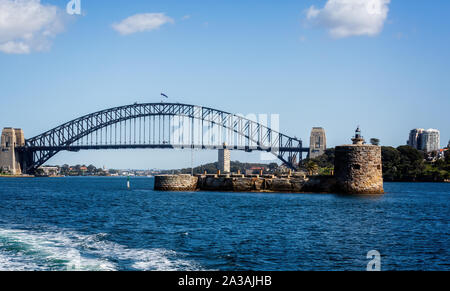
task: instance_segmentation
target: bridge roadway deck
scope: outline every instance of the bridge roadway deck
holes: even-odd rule
[[[309,152],[309,148],[284,147],[276,148],[272,147],[250,146],[234,146],[212,145],[190,145],[154,144],[124,144],[120,145],[114,144],[116,145],[81,145],[59,146],[26,147],[17,147],[16,150],[43,151],[68,151],[77,152],[81,150],[97,150],[120,149],[196,149],[217,150],[221,149],[236,150],[242,150],[250,152],[253,151],[278,152]]]

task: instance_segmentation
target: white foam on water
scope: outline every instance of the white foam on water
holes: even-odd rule
[[[129,265],[131,269],[142,270],[200,270],[196,263],[182,259],[180,254],[166,249],[134,249],[106,240],[107,234],[86,235],[71,231],[54,230],[43,232],[39,232],[20,230],[0,229],[0,270],[117,270],[123,268],[118,266],[117,262],[121,261],[123,265]]]
[[[131,262],[131,268],[138,270],[153,271],[151,270],[160,271],[193,270],[200,270],[201,268],[193,262],[180,258],[182,255],[170,250],[162,249],[137,249],[129,248],[119,244],[107,240],[101,239],[106,235],[102,234],[91,236],[76,234],[81,247],[89,250],[89,252],[98,256],[111,259]]]
[[[0,229],[0,249],[4,252],[2,256],[4,260],[9,260],[9,270],[71,270],[75,271],[82,270],[115,270],[115,265],[103,259],[93,258],[82,256],[79,250],[73,247],[72,240],[63,233],[38,233],[21,230],[10,230]]]
[[[40,270],[39,266],[38,266],[34,263],[31,261],[25,263],[21,257],[10,254],[5,254],[2,252],[0,252],[0,271],[12,271],[10,270],[19,271],[27,271]]]

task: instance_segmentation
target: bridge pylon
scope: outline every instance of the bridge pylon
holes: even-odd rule
[[[26,172],[26,164],[27,158],[25,153],[16,149],[16,147],[23,147],[25,143],[24,133],[22,129],[14,128],[4,128],[2,131],[0,149],[0,172],[7,173],[13,175],[20,175]]]

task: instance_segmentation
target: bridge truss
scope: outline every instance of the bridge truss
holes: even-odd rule
[[[302,159],[302,153],[310,150],[302,147],[302,140],[288,136],[273,130],[265,125],[237,115],[210,108],[184,104],[172,103],[157,103],[137,104],[123,106],[92,113],[68,122],[37,136],[26,140],[25,146],[17,148],[24,156],[26,173],[32,173],[60,151],[70,151],[112,149],[146,149],[150,148],[167,149],[219,149],[240,150],[249,152],[256,151],[263,151],[272,153],[287,166],[293,169],[297,168],[297,159]]]

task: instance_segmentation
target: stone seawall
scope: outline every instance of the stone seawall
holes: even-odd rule
[[[263,192],[308,193],[333,193],[336,189],[336,179],[332,176],[294,177],[296,176],[286,177],[265,176],[267,177],[237,175],[233,176],[227,175],[223,176],[215,175],[205,175],[193,177],[188,175],[168,175],[164,176],[157,176],[155,179],[155,190],[164,191],[210,191],[233,192]]]
[[[293,193],[316,192],[332,192],[335,188],[335,179],[331,176],[316,176],[307,178],[305,177],[263,177],[256,176],[246,177],[245,176],[239,177],[202,176],[199,179],[199,190],[212,191],[252,192],[284,192]]]
[[[254,192],[277,192],[300,193],[332,193],[355,194],[384,194],[383,183],[382,170],[381,147],[372,145],[365,145],[361,137],[354,137],[355,144],[336,147],[335,154],[335,171],[334,176],[314,176],[306,177],[300,173],[296,173],[283,176],[263,175],[254,175],[246,176],[238,174],[224,175],[201,175],[193,177],[189,175],[157,176],[155,182],[155,189],[165,191],[192,191],[196,190],[211,191]],[[356,136],[360,136],[358,130]]]
[[[193,176],[189,175],[164,175],[160,176],[155,176],[155,190],[160,191],[188,191],[188,192],[197,190],[198,181],[198,177]]]

